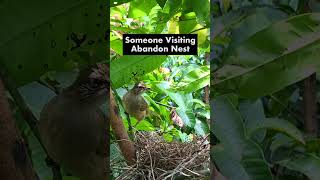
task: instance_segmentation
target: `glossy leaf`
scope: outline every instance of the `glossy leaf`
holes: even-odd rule
[[[207,123],[205,122],[200,121],[202,120],[196,119],[196,122],[194,128],[197,135],[204,136],[208,133],[209,133],[209,128]]]
[[[37,119],[40,119],[40,113],[42,109],[56,94],[52,91],[46,87],[38,83],[34,82],[32,83],[31,83],[21,87],[18,89],[23,98],[25,102],[27,102],[28,107]],[[37,92],[37,96],[34,95],[35,92]]]
[[[303,135],[300,131],[299,129],[298,129],[292,124],[288,121],[282,119],[276,118],[268,118],[266,120],[256,124],[253,129],[250,130],[249,133],[250,134],[262,129],[271,129],[285,134],[299,142],[303,144],[304,144],[304,140]]]
[[[163,8],[165,13],[168,13],[170,17],[171,16],[172,16],[178,12],[181,7],[182,1],[183,0],[167,0],[167,1],[164,8]]]
[[[178,114],[181,118],[182,119],[184,124],[189,127],[191,128],[195,128],[194,127],[196,123],[196,119],[192,110],[192,107],[190,106],[185,107],[187,108],[178,107],[176,110]]]
[[[211,106],[213,116],[214,120],[212,128],[212,132],[217,136],[221,143],[221,147],[217,149],[218,150],[213,149],[212,156],[214,160],[217,164],[223,175],[232,180],[240,179],[247,180],[253,179],[264,180],[268,180],[273,179],[269,168],[264,158],[263,153],[261,148],[256,144],[247,136],[245,128],[241,114],[237,111],[236,107],[228,96],[221,96],[214,99]]]
[[[123,49],[122,40],[118,39],[111,41],[110,44],[110,48],[116,52],[117,54],[122,55],[123,55]]]
[[[318,70],[320,66],[320,61],[317,60],[320,54],[320,14],[316,13],[312,14],[307,14],[296,16],[275,24],[257,33],[250,38],[234,50],[225,60],[225,66],[215,72],[214,76],[213,85],[214,89],[222,93],[235,92],[243,97],[258,97],[275,92],[291,84],[301,80]],[[268,43],[260,43],[267,39]]]
[[[279,165],[286,167],[289,169],[294,170],[300,172],[304,174],[311,180],[318,180],[320,176],[320,158],[316,156],[307,154],[305,155],[300,155],[291,159],[280,162]]]
[[[204,26],[208,25],[209,23],[209,17],[210,7],[209,0],[196,0],[198,1],[190,0],[184,0],[182,5],[185,10],[187,11],[191,9],[191,11],[195,12],[197,16],[197,19],[198,23]]]
[[[166,58],[166,56],[157,56],[151,55],[153,56],[122,56],[122,57],[111,62],[110,67],[110,76],[112,84],[114,88],[118,88],[125,84],[130,82],[131,81],[137,81],[142,76],[147,73],[150,72],[161,65],[164,61]]]
[[[157,5],[157,4],[156,0],[132,0],[130,4],[128,15],[129,18],[141,18],[139,17],[147,16],[153,7]]]
[[[192,102],[193,98],[191,93],[185,94],[178,92],[177,93],[173,92],[168,89],[165,84],[158,84],[157,87],[172,99],[177,106],[176,110],[178,114],[182,119],[184,124],[188,126],[189,127],[194,128],[196,122],[196,118],[194,113],[192,109],[193,104]]]
[[[194,12],[190,12],[192,13],[185,14],[180,17],[181,20],[179,22],[179,32],[182,34],[186,34],[191,32],[202,27],[196,20],[196,14]]]
[[[264,110],[263,104],[262,104],[261,100],[252,101],[248,100],[244,100],[240,102],[239,106],[239,110],[243,118],[244,118],[246,129],[249,131],[255,128],[257,124],[259,124],[266,120]],[[266,132],[264,131],[259,131],[258,133],[254,134],[254,139],[260,142],[265,138]]]
[[[198,90],[205,87],[205,86],[209,85],[210,81],[210,69],[208,66],[204,66],[202,67],[201,67],[192,71],[185,75],[179,83],[177,89],[178,91],[182,91],[185,93],[190,93]]]
[[[251,8],[244,12],[243,13],[246,17],[238,24],[233,26],[231,32],[231,38],[230,47],[236,47],[256,33],[271,25],[271,24],[276,22],[282,20],[286,19],[288,16],[286,13],[278,9],[267,7],[263,8]]]

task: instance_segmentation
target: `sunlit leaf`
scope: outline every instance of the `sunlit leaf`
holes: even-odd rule
[[[210,70],[208,66],[204,66],[190,72],[184,76],[180,82],[179,82],[177,90],[186,93],[188,93],[196,91],[210,84]]]
[[[166,56],[156,56],[152,55],[154,56],[122,56],[122,57],[111,62],[110,67],[110,76],[112,84],[114,88],[118,88],[127,83],[131,81],[137,81],[142,76],[158,67],[163,63],[166,58]]]

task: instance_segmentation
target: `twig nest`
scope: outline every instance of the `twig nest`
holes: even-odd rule
[[[209,169],[210,159],[209,152],[210,146],[207,140],[199,138],[195,141],[187,143],[177,142],[166,142],[161,136],[154,132],[140,132],[136,134],[136,143],[135,141],[137,159],[136,164],[127,170],[119,177],[116,179],[132,179],[161,180],[174,178],[189,179],[206,179],[210,173]]]

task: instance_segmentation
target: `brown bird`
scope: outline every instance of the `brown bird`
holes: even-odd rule
[[[82,180],[102,180],[106,179],[106,163],[107,149],[106,138],[107,127],[106,120],[99,108],[102,104],[106,102],[109,89],[109,70],[107,65],[99,64],[94,67],[80,71],[78,78],[70,87],[64,90],[58,95],[49,101],[43,109],[40,116],[39,129],[42,142],[50,157],[73,175],[78,177]]]
[[[143,99],[142,95],[145,91],[150,90],[142,83],[136,83],[133,88],[126,93],[123,97],[123,102],[125,110],[128,114],[134,117],[139,121],[143,120],[147,115],[148,109],[148,104],[144,98]]]

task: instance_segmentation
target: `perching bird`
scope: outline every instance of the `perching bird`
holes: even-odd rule
[[[133,88],[126,93],[123,97],[123,102],[125,110],[128,114],[134,117],[139,121],[143,120],[147,115],[148,109],[148,104],[144,98],[143,99],[142,95],[145,91],[150,90],[142,83],[136,83]]]
[[[39,129],[42,141],[49,155],[54,161],[58,163],[68,172],[75,176],[80,177],[81,180],[102,180],[106,179],[106,168],[107,164],[106,160],[107,152],[106,136],[107,128],[106,120],[99,108],[102,104],[106,102],[109,89],[109,70],[107,65],[100,64],[92,68],[80,71],[78,78],[70,87],[62,91],[63,92],[50,100],[43,109],[40,116]]]

